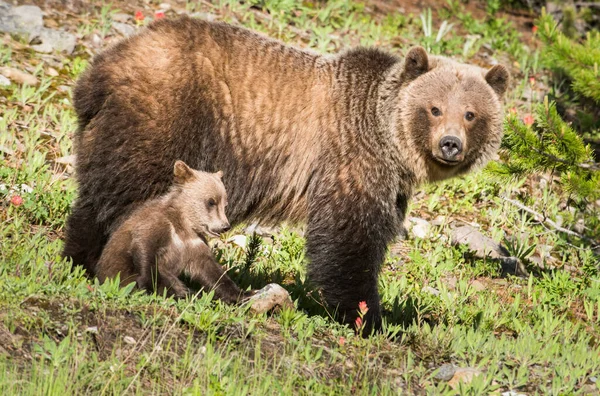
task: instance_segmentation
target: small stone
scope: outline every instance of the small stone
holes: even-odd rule
[[[125,336],[124,335],[123,340],[126,344],[132,345],[136,344],[136,340],[133,337],[129,336]]]
[[[437,289],[430,286],[426,286],[422,288],[422,290],[423,292],[431,294],[435,296],[439,296],[440,295],[440,291]]]
[[[218,18],[218,16],[214,14],[210,13],[202,12],[196,12],[189,15],[191,16],[189,17],[202,19],[207,21],[210,22],[216,21]]]
[[[93,47],[98,48],[102,46],[103,42],[102,38],[97,34],[96,33],[92,35],[91,39],[91,43]]]
[[[477,258],[484,258],[488,257],[493,258],[507,257],[509,254],[503,247],[490,238],[483,235],[480,231],[473,227],[467,225],[456,228],[452,231],[451,238],[453,245],[466,245],[474,253]]]
[[[0,75],[0,86],[7,86],[11,85],[11,83],[10,79],[9,79],[3,75]]]
[[[472,368],[457,368],[452,378],[449,380],[448,385],[454,389],[458,388],[460,382],[467,384],[471,382],[475,377],[483,374],[478,369]]]
[[[500,395],[505,396],[527,396],[526,394],[515,392],[517,391],[509,390],[511,391],[504,392]]]
[[[30,74],[11,67],[0,67],[0,74],[13,81],[19,84],[29,85],[36,86],[38,85],[38,81],[36,77]]]
[[[431,225],[434,226],[439,226],[443,225],[446,221],[446,216],[440,215],[431,221]]]
[[[426,220],[414,217],[410,217],[409,222],[410,232],[416,237],[421,239],[426,238],[430,234],[431,228],[431,224]]]
[[[442,381],[448,381],[452,379],[455,374],[456,370],[456,369],[453,364],[444,364],[438,368],[438,372],[437,373],[434,377],[435,380]]]
[[[159,9],[165,11],[167,11],[171,9],[171,4],[167,3],[163,3],[159,4]]]
[[[76,158],[76,155],[66,155],[68,156],[59,157],[55,159],[54,160],[55,163],[74,166]]]
[[[96,326],[89,326],[91,327],[87,327],[85,331],[88,333],[94,334],[98,334],[98,327]]]
[[[475,290],[478,291],[482,291],[486,289],[486,286],[481,282],[477,280],[473,280],[470,282],[470,286]]]
[[[66,54],[70,54],[74,51],[77,39],[75,35],[61,30],[56,30],[45,28],[44,27],[36,38],[42,42],[36,45],[32,45],[32,47],[35,51],[43,53],[50,53],[55,51],[60,52],[65,52]]]
[[[281,308],[285,307],[292,308],[294,307],[288,292],[278,284],[272,283],[257,291],[248,301],[251,311],[258,314],[267,312],[274,308]]]
[[[115,30],[120,34],[125,37],[128,37],[134,34],[136,30],[134,26],[125,23],[115,22],[112,25]]]
[[[112,20],[115,22],[124,23],[128,22],[131,18],[131,15],[124,13],[117,13],[112,15]],[[113,25],[114,27],[114,22]]]
[[[48,75],[52,77],[55,77],[59,75],[59,73],[55,68],[51,67],[49,67],[46,73]]]
[[[0,31],[3,32],[24,35],[28,41],[37,36],[43,28],[43,11],[37,6],[26,5],[15,7],[5,3],[0,3]]]
[[[450,291],[455,290],[458,280],[455,276],[451,276],[446,278],[445,279],[444,277],[443,282]]]

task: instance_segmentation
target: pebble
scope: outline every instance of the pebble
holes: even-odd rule
[[[136,30],[134,26],[125,23],[115,22],[113,22],[112,27],[120,34],[125,37],[128,37],[134,34]]]
[[[438,368],[438,372],[434,377],[435,380],[442,381],[448,381],[452,379],[454,377],[456,370],[455,366],[452,364],[444,364]]]
[[[44,27],[43,14],[42,10],[38,6],[26,5],[14,7],[1,1],[0,6],[0,32],[22,35],[26,38],[28,42],[36,41],[38,43],[31,46],[36,52],[49,53],[54,51],[65,52],[70,55],[74,50],[76,42],[76,37],[72,34],[59,29],[52,29]]]
[[[136,340],[133,337],[129,336],[125,336],[124,335],[123,340],[126,344],[132,345],[136,344]]]
[[[55,77],[59,75],[59,73],[55,68],[51,67],[49,67],[46,72],[46,74],[52,77]]]
[[[409,217],[409,223],[410,231],[414,237],[420,238],[422,239],[427,237],[430,233],[432,225],[426,220],[419,218],[413,217]]]
[[[35,51],[43,53],[50,53],[55,51],[70,54],[74,51],[77,39],[73,34],[60,30],[54,30],[46,28],[42,30],[37,38],[42,42],[39,44],[31,46]]]
[[[426,286],[422,288],[422,290],[423,292],[428,293],[435,296],[439,296],[440,295],[440,291],[437,289],[430,286]]]
[[[11,84],[11,80],[4,76],[5,75],[0,75],[0,86],[9,86]]]
[[[473,227],[468,225],[466,225],[453,229],[451,235],[452,245],[465,245],[479,258],[484,258],[488,257],[493,258],[507,257],[508,253],[505,249],[493,240],[483,235],[480,231]]]
[[[113,25],[114,27],[114,22],[125,23],[132,19],[132,16],[128,14],[124,13],[117,13],[112,15]]]
[[[98,334],[98,327],[96,326],[89,326],[91,327],[87,327],[85,331],[89,333],[96,334]]]
[[[21,84],[36,86],[38,85],[38,81],[36,77],[28,73],[22,71],[15,68],[9,67],[0,67],[0,74],[7,78],[16,83]]]
[[[288,292],[278,284],[272,283],[257,291],[248,301],[251,311],[258,314],[267,312],[274,308],[282,308],[284,307],[293,308],[294,306]]]
[[[471,382],[474,378],[482,374],[480,370],[473,368],[456,368],[455,372],[452,378],[448,381],[448,385],[454,389],[458,388],[459,384],[462,383],[467,384]]]

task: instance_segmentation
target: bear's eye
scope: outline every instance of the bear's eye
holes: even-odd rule
[[[465,113],[465,119],[468,121],[472,121],[475,117],[474,113],[469,111]]]
[[[442,112],[436,107],[432,107],[431,111],[432,115],[436,116],[437,117],[442,115]]]
[[[212,198],[211,197],[208,201],[208,205],[209,207],[213,207],[216,206],[216,201]]]

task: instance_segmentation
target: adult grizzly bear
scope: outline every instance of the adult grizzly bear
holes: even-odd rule
[[[213,172],[222,168],[229,199],[228,216],[232,224],[258,219],[265,223],[306,222],[307,253],[310,260],[309,276],[344,322],[354,321],[359,300],[369,305],[367,323],[377,326],[381,323],[377,281],[388,243],[400,232],[412,190],[420,183],[455,176],[485,163],[499,147],[502,131],[502,99],[509,77],[505,68],[497,65],[488,71],[429,55],[420,47],[409,50],[404,60],[376,49],[357,48],[332,56],[295,48],[239,27],[184,17],[152,23],[147,29],[98,55],[75,87],[74,101],[79,121],[75,142],[79,195],[68,221],[64,255],[91,272],[111,231],[137,204],[168,191],[176,158],[196,169]]]

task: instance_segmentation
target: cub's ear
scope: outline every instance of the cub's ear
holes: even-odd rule
[[[217,178],[222,179],[223,175],[223,172],[224,171],[220,170],[216,172],[215,175]]]
[[[414,80],[421,75],[427,72],[429,68],[429,62],[428,55],[425,49],[419,46],[416,46],[411,48],[408,52],[405,57],[403,74],[405,80],[410,81]]]
[[[502,65],[494,65],[485,75],[485,81],[489,84],[499,97],[502,97],[507,90],[510,77],[508,70]]]
[[[188,181],[194,178],[194,173],[192,169],[184,162],[180,160],[177,160],[174,165],[174,179],[175,183],[179,184],[183,184]]]

